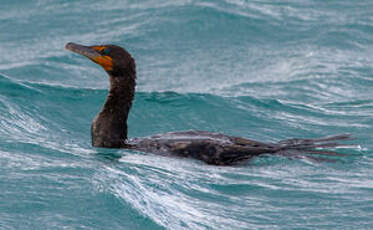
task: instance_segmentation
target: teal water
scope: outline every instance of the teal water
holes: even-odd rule
[[[260,0],[256,1],[234,0],[150,0],[146,1],[88,0],[20,0],[16,1],[2,0],[0,11],[0,195],[0,229],[274,229],[371,229],[373,225],[373,47],[373,4],[372,0],[342,1],[306,0]],[[84,58],[63,49],[68,41],[87,45],[113,43],[127,48],[136,59],[138,76],[136,100],[129,118],[129,137],[144,136],[162,132],[192,129],[214,131],[266,141],[274,141],[294,137],[316,137],[340,133],[351,133],[361,148],[340,149],[349,156],[334,163],[319,163],[306,159],[290,159],[274,156],[260,157],[240,167],[214,167],[195,160],[171,158],[130,151],[95,149],[90,146],[90,123],[104,101],[109,82],[103,70]]]

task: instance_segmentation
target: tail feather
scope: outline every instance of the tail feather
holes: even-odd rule
[[[327,142],[336,141],[347,140],[351,139],[351,134],[338,134],[340,135],[336,135],[319,138],[311,139],[302,139],[296,138],[283,140],[277,143],[282,144],[288,145],[305,144],[311,144]]]
[[[318,149],[333,148],[344,147],[348,145],[339,143],[340,141],[351,140],[351,134],[338,134],[340,135],[329,136],[321,138],[311,139],[289,139],[278,142],[279,148],[276,153],[287,155],[286,153],[290,153],[289,155],[309,154],[314,155],[340,156],[344,156],[346,155],[334,151],[326,150],[320,150]]]
[[[244,160],[251,159],[252,157],[266,154],[281,155],[293,158],[308,158],[320,162],[334,162],[334,159],[329,157],[338,157],[344,156],[346,155],[332,150],[339,147],[352,146],[340,143],[341,141],[350,140],[351,136],[348,134],[341,134],[339,135],[331,136],[314,139],[289,139],[281,141],[277,143],[268,143],[253,141],[253,140],[235,137],[230,139],[235,143],[233,145],[229,144],[223,146],[222,150],[213,161],[209,162],[210,164],[227,165],[235,164]]]
[[[334,143],[329,143],[313,144],[299,145],[289,146],[285,146],[285,148],[286,148],[290,147],[294,149],[306,149],[323,148],[335,148],[341,146],[345,146],[341,144],[336,142],[332,142]]]

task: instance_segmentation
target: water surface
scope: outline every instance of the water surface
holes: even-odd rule
[[[277,1],[273,0],[250,1],[238,0],[150,0],[146,1],[88,0],[21,0],[17,1],[3,0],[0,14],[0,155],[0,229],[279,229],[369,229],[373,224],[373,160],[372,156],[373,110],[373,2],[369,0],[348,1],[294,0]],[[104,101],[109,81],[103,70],[84,58],[63,49],[67,41],[89,45],[113,43],[125,47],[136,58],[138,83],[135,102],[129,118],[129,137],[144,136],[162,132],[195,129],[214,131],[266,141],[276,141],[292,137],[316,137],[340,133],[352,133],[361,149],[339,150],[350,155],[334,163],[320,163],[305,159],[290,159],[274,156],[260,157],[240,167],[214,167],[194,160],[171,158],[123,150],[93,149],[90,144],[90,123]]]

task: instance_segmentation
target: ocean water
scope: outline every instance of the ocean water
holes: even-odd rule
[[[0,12],[0,229],[218,229],[373,229],[373,1],[275,0],[149,0],[145,1],[125,0],[1,0]],[[90,142],[90,123],[106,98],[108,79],[103,70],[83,57],[64,50],[67,41],[88,45],[112,43],[125,47],[136,59],[138,81],[136,99],[129,118],[129,137],[135,137],[164,132],[194,129],[220,132],[265,141],[274,141],[294,137],[317,137],[340,133],[351,133],[358,147],[338,150],[348,156],[331,163],[313,161],[307,158],[293,159],[276,156],[259,157],[240,166],[230,167],[210,166],[196,160],[162,157],[150,153],[92,148]]]

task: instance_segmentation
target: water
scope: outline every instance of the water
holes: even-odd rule
[[[273,0],[250,1],[238,0],[151,0],[145,1],[53,0],[1,0],[0,16],[0,229],[304,229],[369,229],[373,224],[373,145],[371,140],[373,131],[373,2],[369,0],[348,1],[296,0],[279,1]],[[275,141],[292,137],[316,137],[339,133],[352,133],[360,149],[340,149],[349,156],[334,163],[319,163],[306,159],[290,159],[274,156],[260,157],[240,167],[214,167],[194,160],[171,158],[123,150],[94,149],[90,145],[90,122],[105,100],[109,81],[102,69],[84,58],[63,49],[68,41],[87,45],[113,43],[126,47],[136,59],[138,75],[136,100],[129,118],[129,137],[144,136],[162,132],[195,129],[214,131],[266,141]]]

